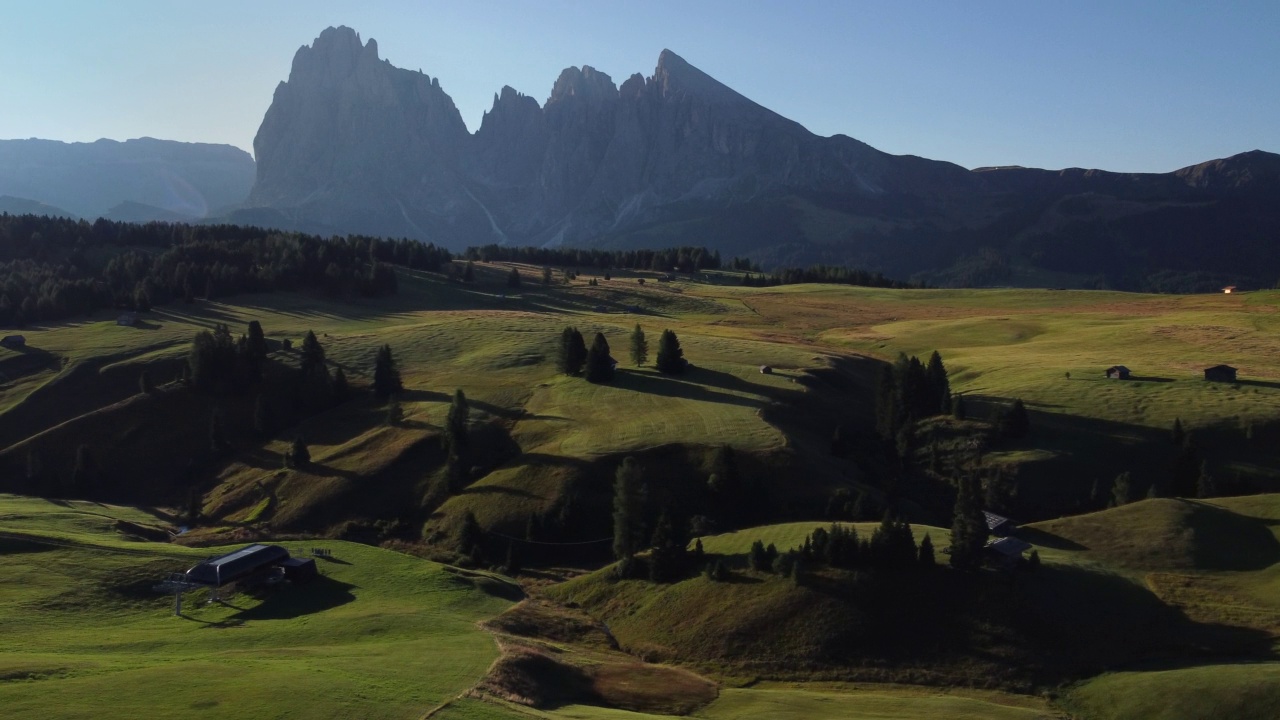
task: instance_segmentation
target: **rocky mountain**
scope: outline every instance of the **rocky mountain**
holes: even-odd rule
[[[223,214],[246,199],[254,181],[254,158],[233,146],[189,143],[142,138],[120,142],[102,139],[92,143],[66,143],[49,140],[0,140],[0,194],[46,204],[89,219],[108,215],[123,204],[131,219],[194,219]],[[148,206],[161,212],[138,214]]]
[[[437,78],[392,66],[350,28],[330,28],[296,54],[288,81],[280,84],[256,138],[257,177],[247,206],[232,219],[320,232],[353,232],[422,238],[455,248],[493,243],[614,247],[701,244],[770,264],[844,263],[944,283],[1142,286],[1156,276],[1213,284],[1223,276],[1271,284],[1280,273],[1280,250],[1272,240],[1280,226],[1280,156],[1256,151],[1166,174],[1119,174],[1093,170],[967,169],[949,163],[884,153],[847,136],[820,137],[716,81],[667,49],[649,78],[635,73],[620,84],[591,66],[568,68],[557,78],[545,103],[504,86],[473,135]]]

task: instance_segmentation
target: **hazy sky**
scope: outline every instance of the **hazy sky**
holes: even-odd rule
[[[147,136],[177,140],[230,143],[248,150],[277,83],[287,78],[293,54],[327,26],[345,24],[378,41],[381,54],[395,65],[437,76],[473,131],[503,84],[544,101],[561,68],[587,63],[621,81],[634,72],[652,74],[659,52],[665,47],[751,99],[824,135],[844,133],[890,153],[919,155],[969,166],[1014,164],[1053,168],[1075,166],[1159,172],[1252,149],[1280,152],[1280,2],[1087,1],[933,2],[648,0],[644,3],[492,0],[339,2],[328,0],[219,0],[215,2],[0,0],[0,138],[38,137],[72,141]]]

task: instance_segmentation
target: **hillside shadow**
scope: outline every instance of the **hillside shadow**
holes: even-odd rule
[[[697,382],[677,379],[678,376],[668,376],[657,374],[617,373],[612,384],[616,388],[666,397],[680,398],[702,402],[728,404],[757,409],[767,404],[762,400],[743,397],[713,390]],[[752,390],[752,394],[758,394],[758,390]]]
[[[1253,380],[1237,380],[1236,384],[1243,386],[1260,387],[1275,389],[1280,389],[1280,382]]]
[[[1039,529],[1024,527],[1018,527],[1015,536],[1035,545],[1056,550],[1079,551],[1090,549],[1074,541]]]
[[[272,588],[262,602],[257,606],[238,613],[230,619],[245,621],[256,620],[273,620],[290,619],[312,614],[339,607],[355,600],[355,596],[351,591],[355,585],[339,581],[321,574],[309,583]]]
[[[522,489],[503,486],[488,485],[478,487],[473,485],[465,488],[457,493],[461,495],[500,495],[512,497],[517,497],[529,499],[544,499],[540,496]]]
[[[1128,378],[1128,382],[1166,383],[1174,382],[1173,378],[1153,376],[1142,376],[1132,375]]]

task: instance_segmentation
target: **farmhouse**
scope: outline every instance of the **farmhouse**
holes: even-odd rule
[[[117,326],[135,326],[138,320],[137,314],[133,312],[126,312],[117,317]]]
[[[1204,378],[1206,381],[1219,382],[1236,382],[1237,368],[1223,364],[1204,369]]]
[[[1125,380],[1130,379],[1130,371],[1127,367],[1120,365],[1109,367],[1105,372],[1108,379],[1118,379]]]
[[[1015,524],[1009,519],[994,513],[987,511],[983,511],[983,513],[989,532],[998,537],[1004,537],[1013,533],[1016,529]]]
[[[762,365],[759,369],[759,373],[768,375],[773,373],[772,367],[768,365]]]
[[[0,339],[0,346],[14,349],[24,347],[26,343],[24,335],[8,335]]]
[[[231,553],[207,559],[186,571],[185,576],[187,582],[219,588],[234,582],[260,578],[264,580],[274,567],[282,567],[290,558],[288,551],[281,546],[253,544]]]

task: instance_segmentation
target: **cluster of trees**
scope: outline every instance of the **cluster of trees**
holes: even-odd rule
[[[957,496],[953,514],[953,521],[951,530],[950,561],[951,566],[958,569],[974,569],[981,565],[985,546],[989,536],[989,531],[983,511],[983,497],[980,480],[972,474],[961,476],[957,481]]]
[[[619,560],[618,573],[620,577],[637,577],[645,574],[653,582],[667,582],[679,579],[686,574],[689,564],[687,523],[681,522],[672,508],[665,508],[658,515],[656,522],[647,522],[648,489],[642,470],[633,457],[626,457],[615,473],[613,515],[613,551],[615,558]],[[651,550],[643,563],[636,556],[641,550]]]
[[[0,325],[20,325],[35,321],[52,321],[113,307],[143,310],[178,299],[210,298],[248,292],[303,290],[343,296],[376,296],[393,294],[398,290],[392,264],[434,272],[453,259],[447,250],[407,239],[388,241],[366,236],[324,239],[316,236],[229,225],[137,224],[0,214]]]
[[[556,364],[558,372],[571,376],[583,375],[590,383],[607,383],[613,379],[616,362],[612,356],[609,344],[603,333],[597,332],[590,347],[586,346],[583,334],[575,327],[567,326],[562,330],[556,354]],[[664,331],[660,339],[655,366],[663,374],[678,374],[684,372],[688,365],[676,334],[669,329]],[[629,337],[631,359],[638,368],[648,361],[648,343],[642,328],[638,323]]]
[[[952,413],[952,402],[948,374],[940,354],[936,350],[930,357],[927,365],[921,363],[917,357],[900,354],[893,365],[882,368],[877,388],[876,405],[876,424],[878,433],[885,439],[893,439],[917,420],[935,415]]]
[[[808,268],[782,268],[768,275],[747,273],[743,280],[743,286],[766,287],[782,285],[810,283],[828,283],[880,288],[911,289],[925,287],[924,285],[886,278],[881,273],[840,266],[815,265]]]
[[[869,538],[860,538],[856,528],[833,523],[829,528],[818,528],[806,538],[802,546],[780,553],[773,544],[766,546],[759,540],[754,542],[748,554],[748,563],[753,570],[772,573],[792,578],[801,585],[807,569],[824,565],[832,568],[886,572],[919,567],[932,567],[936,562],[931,538],[926,534],[917,548],[909,522],[887,516]],[[707,574],[714,579],[717,572],[713,568]]]
[[[644,249],[626,250],[576,249],[563,248],[511,247],[490,244],[479,247],[470,247],[462,254],[466,259],[484,262],[512,262],[533,265],[580,268],[648,270],[667,272],[674,270],[689,272],[722,267],[719,251],[712,251],[702,247],[680,247],[656,250]]]

